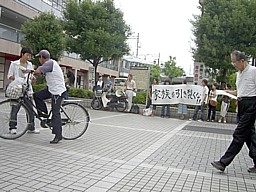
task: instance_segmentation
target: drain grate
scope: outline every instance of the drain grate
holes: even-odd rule
[[[212,133],[221,134],[228,135],[232,135],[234,131],[229,129],[212,128],[206,127],[201,127],[188,125],[186,126],[181,130],[195,131],[200,132]]]

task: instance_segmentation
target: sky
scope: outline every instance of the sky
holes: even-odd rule
[[[199,0],[114,0],[116,7],[121,9],[124,14],[124,18],[127,24],[131,26],[132,31],[134,34],[135,39],[130,39],[128,42],[130,46],[132,54],[136,55],[137,35],[139,32],[139,47],[138,54],[140,58],[150,61],[156,60],[160,57],[160,63],[163,63],[169,60],[169,56],[176,57],[177,65],[183,68],[187,74],[193,74],[193,59],[190,52],[193,41],[192,42],[193,35],[191,31],[192,26],[188,20],[193,19],[193,14],[199,15],[201,11],[197,8],[199,5]]]

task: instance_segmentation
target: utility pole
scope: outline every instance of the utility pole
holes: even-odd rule
[[[136,53],[136,57],[138,57],[138,53],[139,45],[139,34],[138,32],[137,38],[137,42]]]

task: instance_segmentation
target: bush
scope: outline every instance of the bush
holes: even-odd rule
[[[137,92],[136,96],[133,98],[133,103],[140,104],[146,104],[146,92]]]
[[[71,97],[76,97],[81,98],[92,99],[94,95],[94,93],[88,90],[79,88],[70,88],[68,95]]]
[[[34,93],[35,92],[40,90],[46,87],[46,84],[33,84],[32,86],[33,88]]]
[[[94,93],[88,90],[83,89],[79,88],[70,88],[69,92],[68,93],[69,96],[72,97],[84,98],[88,99],[92,99],[94,95]],[[34,92],[38,91],[46,87],[46,84],[33,84],[33,88]]]

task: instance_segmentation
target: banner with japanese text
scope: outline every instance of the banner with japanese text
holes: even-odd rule
[[[181,103],[191,105],[201,105],[203,87],[198,85],[192,85],[180,84],[178,85],[153,85],[152,90],[152,104],[160,105],[165,104],[176,104]],[[228,93],[227,93],[223,90],[216,90],[216,94],[219,95],[225,95],[231,98],[236,100],[238,98],[237,97]]]
[[[181,103],[191,105],[200,105],[201,103],[203,87],[198,85],[192,85],[181,84],[177,85],[153,85],[152,90],[152,103],[157,105],[157,104],[161,105],[162,104],[176,104]]]

